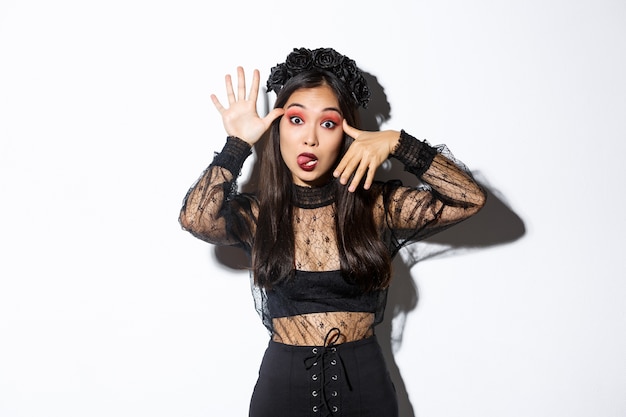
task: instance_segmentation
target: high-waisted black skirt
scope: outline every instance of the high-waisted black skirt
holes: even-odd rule
[[[250,406],[250,417],[398,417],[398,408],[396,394],[379,345],[375,336],[362,340],[325,347],[292,346],[270,341],[262,362]]]

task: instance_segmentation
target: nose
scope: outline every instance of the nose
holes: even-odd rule
[[[310,128],[305,134],[304,139],[304,144],[308,146],[317,146],[318,144],[317,132],[314,128]]]

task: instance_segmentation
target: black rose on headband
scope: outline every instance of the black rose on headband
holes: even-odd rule
[[[335,51],[331,48],[323,48],[312,51],[313,62],[315,66],[319,68],[331,70],[331,72],[333,68],[341,68],[341,65],[345,58],[345,57]]]
[[[295,48],[287,57],[284,63],[279,64],[271,69],[271,73],[267,82],[267,91],[274,91],[278,92],[290,78],[302,72],[313,69],[320,69],[333,73],[337,78],[343,82],[352,94],[354,101],[359,105],[366,108],[370,98],[370,92],[365,79],[362,73],[353,60],[339,53],[331,48],[322,48],[311,50],[304,48]]]
[[[311,68],[313,63],[313,57],[310,50],[303,48],[298,49],[294,49],[293,52],[288,55],[284,65],[290,73],[297,73]]]

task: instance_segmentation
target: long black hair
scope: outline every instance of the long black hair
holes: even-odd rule
[[[256,284],[267,288],[293,276],[295,248],[293,224],[293,208],[292,204],[293,182],[292,174],[281,157],[280,146],[279,118],[271,126],[268,142],[264,148],[260,160],[259,184],[273,184],[258,191],[259,212],[252,254],[252,266]],[[381,241],[373,216],[375,197],[372,193],[359,187],[355,193],[348,192],[346,187],[334,180],[336,209],[335,226],[342,274],[347,281],[356,283],[364,290],[373,290],[387,287],[391,276],[391,261],[388,251]],[[333,90],[337,97],[340,109],[349,125],[359,128],[358,110],[346,85],[331,73],[321,70],[311,70],[296,75],[287,81],[278,93],[274,108],[283,107],[291,95],[298,89],[311,88],[327,85]],[[339,158],[347,151],[352,139],[344,135],[342,148]]]

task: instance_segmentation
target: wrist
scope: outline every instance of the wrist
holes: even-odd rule
[[[221,152],[215,154],[213,161],[210,166],[221,166],[233,173],[238,173],[241,169],[245,160],[252,152],[252,145],[241,139],[235,136],[228,136],[223,148]]]
[[[389,145],[389,155],[392,156],[394,155],[400,144],[401,135],[401,131],[391,130],[387,132],[389,132],[389,139],[388,137]]]
[[[428,170],[432,161],[437,153],[437,149],[431,146],[425,141],[421,141],[402,130],[401,130],[397,146],[391,155],[402,162],[406,171],[410,172],[419,177]]]

